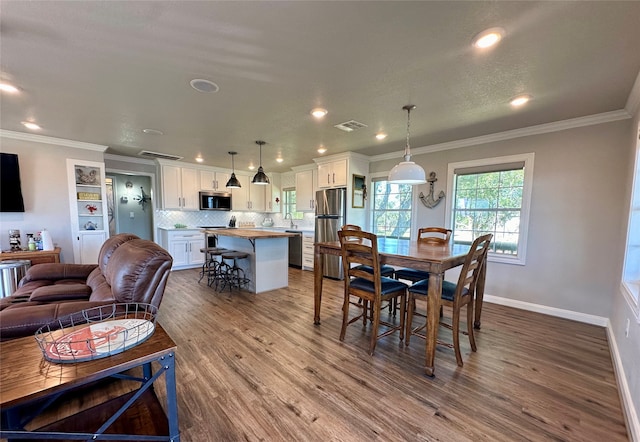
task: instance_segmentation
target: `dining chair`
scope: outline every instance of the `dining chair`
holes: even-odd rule
[[[381,275],[387,277],[393,277],[395,271],[394,267],[387,265],[381,265]],[[342,226],[342,230],[349,230],[362,231],[362,228],[360,226],[352,224],[347,224]],[[371,273],[374,272],[372,268],[368,266],[362,266],[361,269]]]
[[[421,243],[439,245],[447,245],[449,241],[453,230],[439,227],[426,227],[424,228],[419,228],[418,233],[417,242]],[[395,270],[395,278],[411,281],[413,283],[420,281],[424,279],[428,279],[429,275],[427,271],[418,270],[410,268],[403,268]]]
[[[381,269],[381,276],[393,278],[394,276],[395,268],[391,266],[387,265],[382,265],[380,269]],[[342,230],[349,230],[362,231],[362,228],[360,226],[352,224],[343,225]],[[396,315],[397,311],[397,304],[394,302],[389,302],[388,307],[389,311]],[[370,266],[362,265],[358,265],[359,269],[366,271],[373,274],[373,270]],[[357,305],[363,306],[363,301],[366,308],[367,303],[361,299],[358,299]],[[369,316],[365,315],[363,318],[363,324],[366,325],[367,320]]]
[[[458,280],[457,284],[444,280],[442,284],[441,305],[452,307],[452,315],[451,324],[440,321],[440,324],[452,330],[453,336],[453,344],[440,341],[437,343],[454,349],[458,366],[463,366],[459,343],[460,313],[462,307],[466,306],[467,320],[467,331],[472,352],[477,350],[473,331],[474,309],[474,296],[476,284],[483,265],[486,265],[486,257],[493,234],[486,234],[475,239],[465,259]],[[412,323],[415,310],[415,299],[421,299],[426,300],[428,293],[428,279],[424,279],[409,287],[406,327],[406,338],[405,345],[409,345],[411,334],[425,338],[427,337],[419,332],[425,328],[426,324],[421,325],[414,328]]]
[[[366,306],[371,305],[371,318],[372,326],[369,350],[369,354],[373,355],[378,340],[399,330],[401,342],[404,337],[407,285],[394,279],[382,276],[377,244],[377,236],[373,233],[352,229],[343,229],[338,232],[345,276],[344,283],[343,318],[339,341],[344,341],[347,326],[363,318],[365,325],[369,310]],[[401,313],[398,325],[381,319],[382,302],[389,302],[400,299]],[[351,303],[351,295],[363,300],[363,307],[360,314],[349,320],[349,310]],[[381,334],[377,333],[381,324],[389,328]],[[362,265],[370,267],[372,271],[367,271]]]

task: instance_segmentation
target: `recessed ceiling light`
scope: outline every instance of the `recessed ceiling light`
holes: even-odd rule
[[[191,87],[200,92],[207,93],[214,93],[219,91],[219,86],[211,81],[203,79],[194,79],[190,81]]]
[[[204,160],[200,155],[196,157],[195,160],[200,163],[202,163]]]
[[[250,170],[254,170],[255,168],[255,166],[253,165],[249,165],[248,168]]]
[[[279,163],[281,163],[285,160],[283,158],[279,157],[277,159],[276,157],[276,161]]]
[[[380,132],[375,135],[376,139],[381,140],[385,139],[387,136],[387,134],[382,132]]]
[[[146,134],[155,135],[163,135],[163,132],[159,130],[153,129],[143,129],[142,132]]]
[[[328,150],[324,147],[321,147],[317,149],[317,152],[321,154],[323,154]]]
[[[503,38],[505,34],[505,30],[499,27],[495,27],[486,30],[476,35],[473,40],[473,46],[480,49],[484,49],[493,46],[499,42]]]
[[[328,114],[328,112],[326,109],[320,108],[315,108],[311,111],[311,115],[315,116],[314,117],[319,119],[322,118]]]
[[[510,104],[514,107],[518,107],[522,106],[527,103],[532,99],[531,95],[525,94],[517,96],[510,100]]]
[[[10,93],[18,93],[19,91],[20,90],[16,87],[10,84],[6,83],[0,83],[0,91]]]
[[[22,124],[27,128],[31,130],[39,130],[42,128],[37,124],[32,122],[26,121],[24,121],[20,123]]]

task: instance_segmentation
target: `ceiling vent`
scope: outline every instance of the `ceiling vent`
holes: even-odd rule
[[[138,155],[149,158],[154,158],[170,160],[180,160],[184,157],[178,156],[151,151],[143,150],[138,153]]]
[[[359,129],[368,127],[365,124],[358,122],[354,120],[349,120],[349,121],[335,125],[334,127],[343,131],[348,132],[352,132]]]

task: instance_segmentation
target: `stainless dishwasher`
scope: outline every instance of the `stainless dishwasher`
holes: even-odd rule
[[[294,230],[287,230],[284,232],[297,234],[294,236],[289,237],[289,267],[302,268],[302,232]]]

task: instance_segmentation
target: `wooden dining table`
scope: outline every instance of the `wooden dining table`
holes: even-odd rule
[[[429,280],[427,304],[426,354],[424,370],[428,376],[434,376],[434,359],[440,318],[439,317],[442,286],[445,271],[463,264],[469,251],[470,245],[437,245],[384,238],[378,238],[378,249],[381,264],[385,264],[397,267],[406,267],[429,272]],[[314,280],[314,324],[320,325],[320,315],[322,296],[324,257],[328,255],[341,255],[341,247],[339,241],[315,243]],[[479,276],[475,305],[475,317],[474,324],[475,328],[480,328],[480,316],[484,285],[486,266],[483,266],[483,270]]]

